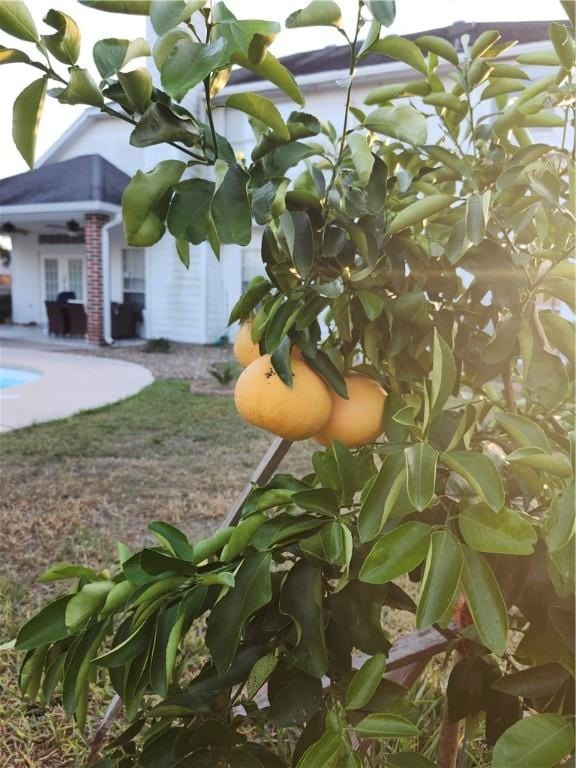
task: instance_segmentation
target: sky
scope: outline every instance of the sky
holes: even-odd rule
[[[530,20],[548,20],[564,17],[558,0],[396,0],[397,17],[389,32],[403,34],[449,25],[457,21],[488,22]],[[133,38],[145,35],[145,21],[143,17],[104,13],[83,7],[75,0],[26,0],[41,33],[54,31],[42,24],[42,18],[51,7],[66,13],[76,20],[82,31],[82,51],[79,63],[95,72],[90,51],[97,40],[106,37]],[[11,138],[11,104],[23,88],[38,76],[39,71],[23,65],[8,65],[0,68],[0,85],[2,89],[3,107],[0,111],[0,178],[27,171],[27,167],[15,148]],[[343,39],[335,29],[318,27],[313,29],[283,30],[270,50],[277,56],[342,43]],[[41,156],[79,115],[84,108],[61,105],[47,97],[38,135],[37,157]],[[227,0],[228,7],[240,18],[265,18],[282,22],[292,12],[306,5],[305,0]],[[352,31],[356,12],[356,0],[340,0],[345,28]],[[19,46],[14,39],[0,31],[0,44]],[[30,54],[35,48],[24,43],[20,46]]]

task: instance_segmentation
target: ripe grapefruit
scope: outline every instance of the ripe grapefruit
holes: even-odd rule
[[[253,361],[260,357],[259,345],[253,342],[251,336],[251,325],[250,321],[246,321],[240,327],[234,341],[233,350],[235,358],[240,365],[245,368]]]
[[[385,401],[387,394],[372,378],[359,374],[351,374],[346,378],[349,400],[342,398],[333,391],[331,392],[332,404],[331,416],[325,426],[314,436],[317,442],[323,445],[328,445],[333,438],[348,447],[357,447],[375,441],[382,431],[382,419]]]
[[[285,439],[293,441],[309,438],[322,429],[329,419],[332,406],[332,402],[328,387],[318,375],[312,371],[306,363],[297,358],[292,358],[293,385],[291,389],[284,384],[272,366],[270,355],[263,355],[253,362],[243,371],[237,381],[234,394],[235,403],[239,413],[247,422],[271,432]]]

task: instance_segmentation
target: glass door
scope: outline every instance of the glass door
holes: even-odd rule
[[[76,302],[85,302],[85,262],[83,258],[78,256],[72,257],[58,255],[43,258],[43,286],[44,301],[56,301],[58,296],[62,292],[74,292]]]

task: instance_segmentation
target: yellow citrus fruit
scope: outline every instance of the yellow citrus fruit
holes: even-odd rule
[[[233,348],[234,355],[238,363],[243,367],[245,367],[255,360],[260,357],[259,345],[253,342],[251,336],[251,324],[248,320],[241,325],[235,338]]]
[[[324,427],[330,416],[332,402],[328,387],[323,381],[308,365],[298,358],[292,358],[293,385],[291,389],[284,384],[272,366],[270,355],[264,355],[253,362],[242,372],[237,381],[234,394],[236,407],[241,416],[249,423],[269,431],[285,439],[293,441],[301,440],[311,437]]]
[[[382,431],[382,420],[387,393],[372,379],[360,374],[352,374],[345,378],[349,397],[348,401],[331,391],[332,403],[332,410],[330,418],[324,427],[314,436],[317,442],[323,445],[328,445],[333,438],[347,447],[358,447],[375,441]]]

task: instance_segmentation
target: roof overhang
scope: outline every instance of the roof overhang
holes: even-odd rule
[[[36,222],[48,221],[65,216],[83,216],[90,213],[115,214],[121,212],[121,206],[105,202],[87,200],[89,201],[81,201],[57,203],[21,204],[13,205],[0,205],[0,218],[8,218],[12,221],[28,221],[32,219]]]

